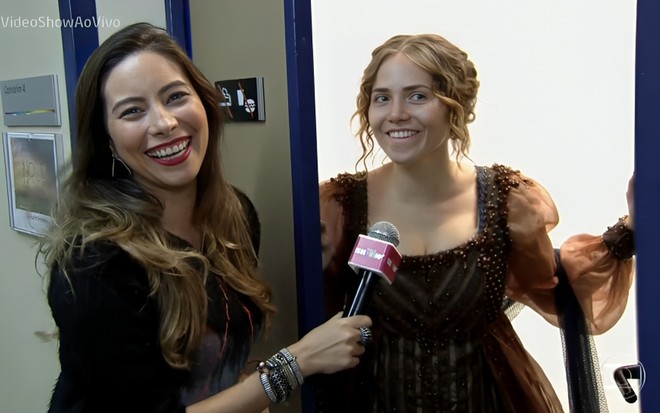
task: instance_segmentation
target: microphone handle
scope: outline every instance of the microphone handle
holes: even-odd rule
[[[361,278],[361,280],[357,288],[355,296],[349,308],[344,308],[343,317],[348,317],[360,314],[364,314],[364,311],[371,297],[371,292],[378,278],[378,275],[371,271],[366,271]]]

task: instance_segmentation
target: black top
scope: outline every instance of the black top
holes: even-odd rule
[[[158,330],[160,316],[156,299],[149,295],[150,289],[145,269],[120,248],[112,244],[95,244],[84,251],[67,270],[71,284],[66,278],[61,268],[55,266],[52,270],[47,296],[53,317],[59,330],[61,371],[53,392],[49,412],[184,412],[186,405],[214,394],[237,382],[239,373],[246,363],[252,344],[261,325],[261,313],[251,300],[233,290],[219,277],[209,276],[206,287],[209,300],[209,316],[206,333],[191,370],[174,369],[167,364],[161,353]]]

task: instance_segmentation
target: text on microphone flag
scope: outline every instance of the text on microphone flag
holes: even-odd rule
[[[348,262],[352,269],[357,272],[362,269],[374,272],[382,276],[391,284],[395,278],[395,274],[401,262],[401,256],[394,245],[385,241],[360,234],[357,240],[351,256]]]

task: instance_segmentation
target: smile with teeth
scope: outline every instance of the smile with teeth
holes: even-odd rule
[[[392,131],[388,132],[388,136],[389,136],[394,139],[402,139],[410,137],[418,133],[417,131],[411,130],[404,130],[406,131],[400,130],[396,130],[398,131]]]
[[[147,152],[148,156],[160,159],[167,159],[174,158],[178,155],[182,153],[188,146],[190,142],[190,139],[185,139],[187,140],[182,141],[177,144],[170,146]]]

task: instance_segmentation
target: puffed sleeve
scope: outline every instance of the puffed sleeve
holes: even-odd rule
[[[558,213],[554,203],[548,192],[538,183],[528,178],[520,176],[519,184],[510,189],[508,201],[508,223],[511,246],[506,284],[508,296],[533,308],[542,315],[552,321],[552,317],[548,318],[549,314],[555,313],[553,288],[557,285],[559,279],[555,276],[556,264],[554,249],[547,233],[558,224]]]
[[[508,296],[529,306],[554,325],[558,325],[555,303],[554,288],[559,281],[555,273],[557,267],[554,249],[547,233],[559,223],[557,210],[551,197],[541,184],[522,176],[520,185],[511,189],[508,201],[508,220],[511,242],[511,252],[509,256],[509,270],[506,283]],[[560,260],[575,294],[590,325],[592,334],[600,334],[612,327],[623,314],[632,280],[633,261],[616,256],[601,236],[578,234],[565,241],[560,248]]]
[[[336,182],[332,180],[321,182],[319,189],[322,238],[323,266],[324,270],[332,270],[339,266],[337,252],[339,251],[343,236],[344,218],[343,209],[335,196],[339,187]]]
[[[632,259],[622,259],[616,256],[603,240],[603,236],[595,236],[587,234],[579,234],[569,238],[560,248],[560,257],[576,296],[580,303],[585,315],[591,324],[592,334],[600,334],[610,329],[619,319],[623,313],[627,304],[629,291],[632,285],[634,264]]]
[[[324,290],[324,304],[326,316],[330,317],[343,308],[345,304],[347,291],[346,274],[346,265],[347,259],[344,255],[346,240],[343,228],[345,219],[343,207],[337,199],[337,193],[340,189],[340,185],[334,180],[329,180],[321,183],[319,188],[322,237],[323,274]]]

